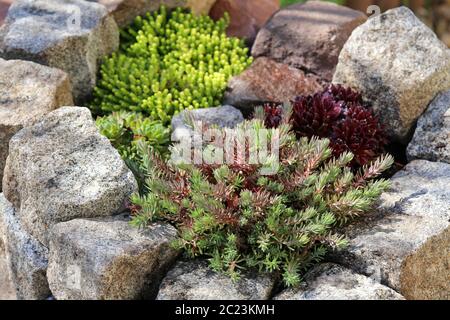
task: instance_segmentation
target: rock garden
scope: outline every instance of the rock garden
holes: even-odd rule
[[[118,299],[211,300],[450,300],[450,49],[408,7],[399,7],[371,16],[327,1],[311,1],[280,7],[279,1],[111,0],[14,0],[0,28],[0,256],[0,298],[31,300],[114,300]]]

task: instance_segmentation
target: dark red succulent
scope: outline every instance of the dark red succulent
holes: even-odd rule
[[[346,151],[351,151],[354,155],[353,165],[361,166],[366,164],[384,152],[384,147],[387,141],[384,131],[379,122],[378,118],[374,116],[372,112],[360,105],[351,105],[348,109],[344,118],[333,126],[333,132],[331,137],[331,145],[335,155],[339,155]]]
[[[293,127],[298,136],[309,136],[307,137],[317,136],[322,138],[329,137],[329,135],[332,130],[333,125],[341,118],[342,108],[331,96],[318,93],[311,96],[298,96],[293,103],[292,117],[291,119]]]
[[[274,103],[267,103],[262,107],[264,108],[265,116],[265,123],[264,123],[266,128],[275,128],[279,126],[282,120],[283,114],[283,110],[280,104]]]
[[[387,140],[379,120],[363,102],[361,94],[349,88],[338,85],[330,85],[321,92],[307,96],[299,96],[292,102],[293,106],[291,118],[292,126],[298,137],[311,137],[316,136],[330,139],[335,157],[346,151],[351,151],[354,155],[353,167],[363,166],[381,154],[384,150]],[[265,122],[268,127],[277,127],[282,119],[282,107],[268,104],[265,108]]]
[[[338,84],[338,85],[331,84],[324,89],[323,94],[326,95],[330,95],[334,101],[341,103],[344,107],[348,107],[349,105],[353,105],[357,104],[361,105],[363,104],[362,95],[358,92],[348,87],[348,88]]]

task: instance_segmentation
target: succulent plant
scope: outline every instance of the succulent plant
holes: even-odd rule
[[[146,17],[138,17],[132,27],[121,32],[123,41],[122,50],[106,60],[101,67],[100,79],[94,93],[93,107],[100,112],[107,113],[115,111],[134,111],[141,112],[152,120],[157,120],[168,126],[173,115],[185,109],[205,108],[219,105],[229,78],[243,71],[252,61],[242,40],[227,37],[225,31],[229,20],[227,16],[217,22],[206,16],[198,17],[179,8],[170,13],[164,7],[152,14],[148,13]]]
[[[352,153],[344,152],[338,157],[333,158],[328,139],[306,138],[296,139],[289,123],[282,122],[277,129],[269,130],[271,137],[278,136],[280,148],[277,175],[262,175],[262,168],[273,165],[274,158],[269,157],[260,164],[248,164],[231,151],[235,160],[227,164],[179,164],[164,162],[151,152],[141,149],[146,175],[147,194],[132,196],[134,218],[133,223],[137,226],[143,227],[155,221],[167,221],[178,227],[179,237],[172,245],[182,250],[190,257],[205,256],[210,257],[210,265],[214,270],[225,273],[236,279],[242,270],[256,268],[263,271],[281,274],[285,284],[291,286],[299,284],[303,271],[322,259],[329,248],[340,248],[346,244],[346,240],[335,233],[337,227],[370,210],[379,196],[390,184],[385,180],[373,181],[377,176],[392,165],[393,157],[384,156],[361,169],[359,173],[353,173],[347,166],[353,159]],[[236,129],[222,129],[224,138],[234,131],[235,135],[264,128],[264,112],[257,111],[258,118],[240,123]],[[211,143],[221,145],[223,141],[215,139]]]
[[[351,166],[359,167],[364,165],[382,153],[387,142],[383,127],[369,108],[364,105],[362,97],[358,92],[340,85],[330,85],[321,92],[312,95],[296,97],[292,104],[292,111],[289,116],[292,122],[293,130],[298,137],[317,137],[330,139],[334,155],[338,156],[347,150],[355,155]],[[265,124],[269,127],[276,127],[283,117],[283,107],[279,105],[266,105],[265,110],[266,115]]]
[[[340,85],[331,84],[325,88],[323,94],[327,94],[331,96],[335,101],[341,104],[346,107],[351,104],[359,104],[359,105],[363,104],[362,95],[351,88]]]
[[[110,140],[112,144],[119,152],[124,159],[136,160],[136,148],[138,143],[143,143],[154,150],[160,153],[165,153],[169,145],[170,139],[170,129],[164,126],[158,121],[153,121],[146,117],[142,114],[137,112],[130,112],[123,111],[119,112],[115,112],[107,116],[100,117],[95,121],[100,132]]]

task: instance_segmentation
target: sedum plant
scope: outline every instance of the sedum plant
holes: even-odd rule
[[[170,140],[170,129],[164,126],[158,121],[153,121],[141,113],[121,111],[122,112],[116,112],[104,117],[100,117],[96,120],[96,124],[101,134],[105,136],[110,140],[112,144],[119,152],[124,159],[135,159],[137,154],[136,149],[138,144],[144,144],[151,147],[155,150],[162,154],[166,153]]]
[[[279,169],[277,174],[264,176],[262,169],[274,165],[274,157],[269,156],[260,164],[246,164],[243,154],[231,151],[232,161],[228,164],[177,164],[164,161],[144,148],[140,148],[146,173],[146,195],[135,194],[132,198],[133,225],[144,227],[155,221],[165,221],[177,226],[180,235],[172,246],[184,250],[189,257],[208,256],[213,270],[224,272],[236,280],[243,269],[255,268],[261,271],[279,273],[287,286],[295,286],[301,281],[301,272],[323,258],[329,248],[338,249],[346,245],[346,239],[335,234],[338,227],[369,211],[382,192],[390,186],[387,180],[373,180],[394,163],[392,156],[383,156],[354,173],[348,166],[354,158],[350,152],[344,152],[338,157],[333,157],[329,139],[305,138],[297,139],[289,123],[282,121],[276,129],[269,129],[269,137],[279,136]],[[264,113],[259,108],[256,119],[244,121],[235,129],[221,129],[224,137],[237,135],[241,132],[256,132],[264,127]],[[207,145],[221,145],[224,141],[216,138]]]
[[[122,50],[106,60],[101,67],[100,79],[94,93],[94,108],[100,113],[123,111],[140,112],[152,121],[160,121],[165,125],[169,124],[173,115],[185,109],[204,108],[219,105],[229,78],[243,71],[252,62],[242,40],[227,37],[225,31],[229,22],[228,15],[217,22],[206,16],[197,17],[190,13],[177,9],[169,13],[164,6],[158,11],[138,18],[130,28],[122,31]]]
[[[338,156],[347,150],[355,155],[351,166],[358,167],[363,166],[383,153],[387,140],[383,128],[378,119],[363,103],[361,95],[350,88],[346,88],[340,85],[330,85],[323,91],[313,95],[296,97],[292,104],[292,113],[291,118],[293,130],[298,137],[313,137],[328,138],[334,155]],[[283,117],[283,111],[281,106],[274,104],[267,104],[265,108],[266,114],[265,124],[269,127],[276,127]]]

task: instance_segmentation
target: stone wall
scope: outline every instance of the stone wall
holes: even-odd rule
[[[21,38],[19,30],[29,30],[28,19],[34,26],[37,6],[54,5],[52,14],[65,19],[68,11],[64,4],[48,1],[17,0],[9,17],[0,31],[0,54],[10,60],[0,60],[0,70],[9,70],[10,78],[0,81],[0,145],[8,155],[4,165],[3,192],[0,196],[0,249],[5,248],[6,259],[0,253],[0,274],[6,279],[1,260],[5,260],[18,299],[45,299],[51,296],[57,299],[345,299],[450,299],[448,252],[450,245],[450,172],[448,128],[450,77],[450,51],[407,8],[395,9],[367,21],[360,13],[331,4],[313,2],[284,9],[273,16],[258,34],[252,52],[258,58],[250,69],[230,81],[226,101],[234,105],[194,111],[195,117],[220,126],[232,127],[244,119],[241,112],[248,113],[252,106],[261,102],[287,100],[301,89],[310,92],[332,78],[337,82],[360,89],[373,105],[393,137],[408,147],[409,164],[392,178],[393,189],[383,195],[377,208],[372,214],[345,230],[350,244],[346,250],[329,255],[326,262],[309,271],[301,288],[280,291],[279,280],[271,275],[246,272],[237,284],[229,278],[211,271],[204,260],[186,261],[179,258],[179,252],[171,248],[170,243],[176,236],[176,230],[167,224],[155,224],[144,230],[131,227],[125,201],[138,188],[135,179],[110,142],[99,134],[89,110],[72,103],[92,89],[99,55],[112,52],[118,43],[106,43],[118,35],[118,27],[101,5],[79,0],[69,0],[71,5],[82,7],[89,18],[84,23],[80,45],[70,46],[71,50],[52,50],[69,46],[70,26],[57,24],[49,17],[42,18],[40,27],[49,32],[39,40],[40,50],[36,50],[32,32]],[[311,12],[328,22],[318,31],[298,35],[298,27],[315,29],[304,19]],[[181,115],[173,120],[173,129],[182,134],[192,134],[184,122],[187,117]],[[127,12],[127,6],[119,6],[124,17],[133,17],[136,11]],[[287,15],[292,27],[278,29]],[[0,298],[11,290],[6,287],[0,287]],[[89,79],[82,87],[75,85],[80,78]],[[78,59],[81,53],[87,53],[88,59]],[[16,44],[20,46],[21,53],[16,57]]]

